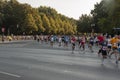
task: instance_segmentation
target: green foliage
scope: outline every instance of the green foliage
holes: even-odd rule
[[[5,28],[5,34],[24,34],[22,33],[31,34],[68,34],[68,35],[75,34],[79,33],[92,32],[92,28],[96,32],[112,33],[112,29],[116,27],[120,27],[120,0],[103,0],[99,3],[95,4],[93,11],[92,9],[91,12],[92,16],[84,14],[78,19],[80,20],[75,20],[71,18],[69,18],[63,15],[58,13],[55,9],[49,7],[43,6],[37,7],[39,8],[34,8],[27,4],[22,4],[20,3],[16,0],[0,0],[0,28],[4,26]],[[93,26],[91,26],[91,24],[96,24]]]
[[[80,32],[84,33],[86,32],[89,33],[93,30],[92,29],[91,24],[92,18],[89,14],[89,16],[85,14],[86,15],[82,15],[79,19],[77,23],[77,27],[78,33],[82,33]]]
[[[30,34],[34,31],[38,31],[38,27],[36,26],[35,21],[32,15],[33,14],[27,14],[23,24],[23,30],[26,34]]]
[[[99,30],[99,32],[102,32],[107,33],[105,32],[110,33],[112,33],[113,28],[118,27],[120,27],[120,0],[102,0],[98,5],[98,2],[95,6],[95,9],[91,11],[91,12],[93,16],[94,22],[97,26],[97,27]]]
[[[5,34],[24,34],[22,33],[29,34],[42,34],[40,33],[45,34],[75,34],[77,32],[76,27],[76,21],[73,19],[71,19],[63,15],[56,13],[58,12],[54,9],[49,7],[42,6],[38,8],[32,8],[30,5],[26,4],[22,4],[20,3],[16,0],[0,0],[0,28],[3,24],[4,25],[6,29]]]
[[[76,34],[77,30],[75,27],[76,27],[76,21],[73,19],[71,19],[63,15],[56,13],[58,12],[54,9],[49,7],[44,7],[46,6],[42,7],[39,7],[38,10],[42,19],[44,28],[45,28],[45,32],[43,33],[48,34]]]

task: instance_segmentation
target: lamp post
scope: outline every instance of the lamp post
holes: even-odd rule
[[[19,24],[17,24],[17,31],[16,33],[18,36],[18,32]]]
[[[95,24],[91,24],[92,31],[91,32],[94,36],[94,30]]]
[[[4,42],[4,36],[5,28],[3,26],[1,30],[2,30],[2,42]]]

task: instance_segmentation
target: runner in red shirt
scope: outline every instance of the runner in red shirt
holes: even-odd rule
[[[72,53],[74,53],[75,47],[76,38],[74,36],[71,38],[72,48]]]
[[[99,46],[100,44],[101,46],[104,40],[104,38],[103,34],[101,34],[97,37],[98,39]]]
[[[98,42],[100,47],[98,54],[98,56],[101,52],[102,54],[102,45],[104,41],[104,37],[103,34],[101,34],[96,38],[98,38]]]

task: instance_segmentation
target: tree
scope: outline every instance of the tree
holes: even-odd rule
[[[41,18],[43,22],[43,25],[45,29],[45,33],[44,31],[45,34],[50,34],[51,33],[51,29],[49,20],[45,14],[42,14]]]
[[[82,15],[79,19],[77,23],[77,29],[79,33],[83,32],[81,33],[87,32],[91,32],[91,26],[92,18],[89,14],[89,16],[85,14],[86,15]]]
[[[3,10],[5,2],[2,0],[0,2],[0,28],[3,24],[4,18],[4,16]]]
[[[26,32],[26,34],[30,34],[35,31],[38,31],[38,27],[36,26],[34,18],[33,18],[32,14],[27,14],[27,15],[24,21],[23,28],[23,32]]]
[[[43,33],[45,30],[45,28],[44,28],[42,20],[40,15],[39,14],[38,9],[35,9],[35,7],[32,11],[32,16],[34,17],[35,23],[38,28],[38,31],[34,33],[42,34],[40,33]]]
[[[98,30],[105,33],[107,32],[108,33],[112,33],[112,31],[114,27],[120,27],[119,25],[120,25],[119,21],[120,23],[120,0],[102,0],[98,5],[98,2],[95,6],[95,9],[91,11],[91,12],[93,16],[94,21],[93,21],[97,26]]]
[[[20,34],[24,34],[22,33],[26,32],[26,34],[32,34],[30,33],[37,34],[42,34],[40,33],[47,34],[72,34],[76,32],[75,28],[76,24],[76,20],[73,19],[65,16],[61,14],[58,14],[56,10],[52,8],[48,7],[42,6],[38,8],[33,8],[29,5],[25,3],[26,4],[22,4],[20,3],[16,0],[0,0],[0,25],[4,25],[5,24],[6,29],[7,33],[6,34],[10,32],[10,33],[15,34],[19,33]],[[18,31],[15,30],[20,30]]]
[[[120,27],[120,0],[114,0],[109,3],[111,5],[114,5],[109,8],[108,6],[109,11],[108,9],[109,13],[109,18],[111,18],[111,21],[114,27]]]
[[[48,20],[50,21],[51,33],[53,34],[57,34],[57,29],[59,28],[56,27],[54,19],[52,17]]]

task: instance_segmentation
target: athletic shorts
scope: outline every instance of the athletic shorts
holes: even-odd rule
[[[120,48],[118,48],[119,54],[120,52]]]
[[[100,44],[102,47],[103,43],[104,42],[99,42],[99,46]]]
[[[85,43],[86,42],[81,42],[81,45],[84,45]]]
[[[75,46],[75,43],[72,43],[73,46]]]
[[[113,48],[111,47],[113,46],[108,46],[109,49]]]
[[[94,42],[90,42],[90,43],[93,47]]]
[[[103,56],[107,56],[107,51],[106,50],[102,50],[102,54]]]
[[[117,50],[119,49],[116,47],[111,48],[114,50],[112,51]]]

